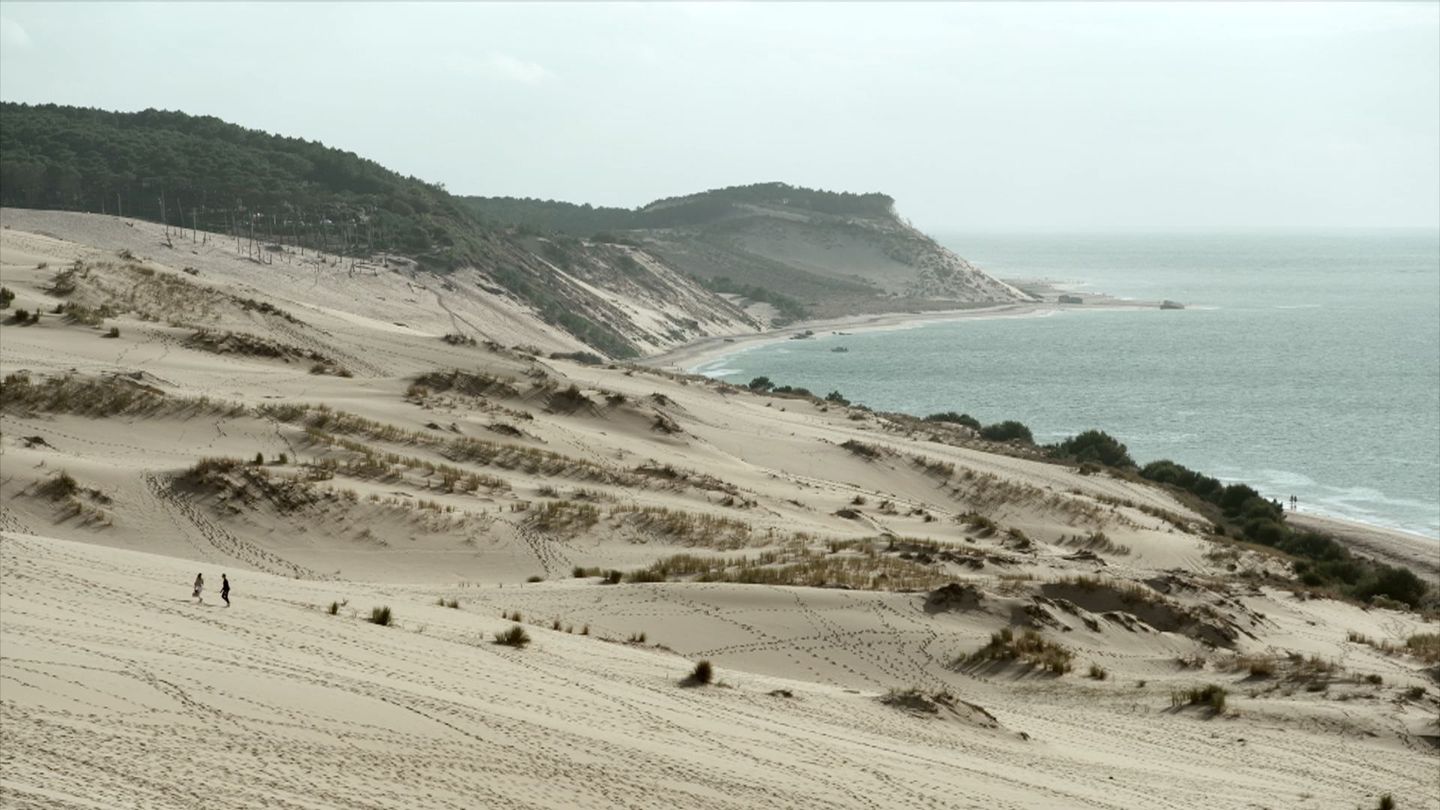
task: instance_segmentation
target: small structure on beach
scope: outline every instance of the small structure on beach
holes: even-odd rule
[[[1160,309],[1165,310],[1180,310],[1184,309],[1184,305],[1182,303],[1168,299],[1164,299],[1160,305]]]
[[[1083,304],[1084,302],[1082,297],[1076,295],[1064,294],[1058,295],[1058,303],[1063,304]]]

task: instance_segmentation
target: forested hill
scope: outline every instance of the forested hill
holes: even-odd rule
[[[295,240],[343,253],[385,250],[406,253],[429,265],[450,269],[484,253],[485,227],[475,213],[441,187],[395,173],[370,160],[319,143],[252,130],[211,117],[156,110],[128,113],[52,105],[6,103],[0,104],[0,202],[8,206],[70,210],[124,215],[223,233],[253,223],[270,241]]]
[[[894,199],[885,194],[836,192],[798,187],[778,182],[769,182],[723,188],[658,200],[636,209],[601,207],[550,200],[508,197],[464,197],[465,202],[488,221],[542,230],[581,235],[622,230],[659,229],[703,225],[745,213],[757,205],[832,215],[884,219],[894,219]]]
[[[707,335],[728,334],[800,318],[933,309],[1024,300],[1026,295],[990,277],[899,219],[887,194],[830,192],[774,183],[737,186],[659,200],[633,210],[514,198],[457,197],[435,184],[397,174],[368,159],[315,142],[252,130],[213,118],[156,110],[124,113],[51,105],[0,103],[0,205],[108,214],[149,220],[189,230],[236,235],[259,262],[275,253],[317,251],[360,258],[400,254],[430,272],[474,271],[486,279],[478,288],[516,300],[541,320],[614,357],[635,356]]]

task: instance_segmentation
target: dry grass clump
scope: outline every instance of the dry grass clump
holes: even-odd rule
[[[67,302],[57,307],[57,314],[63,314],[67,321],[93,327],[97,327],[101,325],[104,319],[114,317],[118,314],[114,308],[107,304],[102,304],[96,307],[92,307],[72,302]]]
[[[697,663],[685,682],[692,685],[707,685],[712,683],[714,677],[713,668],[709,660],[702,660]]]
[[[1230,662],[1228,668],[1232,671],[1246,671],[1250,678],[1267,679],[1275,676],[1277,663],[1276,659],[1266,656],[1240,656]]]
[[[511,380],[503,379],[492,375],[452,369],[425,373],[416,378],[411,389],[412,396],[422,396],[428,392],[451,393],[475,397],[518,398],[520,393]],[[475,344],[471,338],[469,346]]]
[[[1440,663],[1440,633],[1421,633],[1410,636],[1407,640],[1405,647],[1408,652],[1428,664]]]
[[[526,646],[530,643],[531,639],[523,626],[517,624],[504,631],[495,633],[495,643],[501,645],[522,648]]]
[[[544,503],[530,514],[529,523],[537,530],[555,533],[576,533],[593,527],[600,520],[600,512],[596,507],[590,504],[567,501],[552,501]]]
[[[922,469],[926,474],[947,480],[953,477],[956,469],[953,463],[941,461],[918,455],[910,455],[911,462]]]
[[[690,512],[654,506],[645,507],[622,505],[611,510],[610,516],[623,518],[632,528],[661,537],[667,542],[683,545],[722,549],[738,549],[754,544],[755,537],[750,524],[724,516],[703,512]]]
[[[374,441],[421,446],[433,449],[453,462],[470,463],[550,477],[566,477],[624,486],[645,486],[643,478],[601,464],[548,451],[468,437],[444,438],[332,409],[327,405],[287,404],[260,406],[256,414],[278,421],[305,426],[313,438],[329,441],[332,434],[361,436]]]
[[[391,608],[389,606],[373,607],[368,622],[383,626],[391,626],[394,620]]]
[[[235,417],[245,415],[245,406],[203,398],[183,398],[167,396],[161,389],[124,377],[116,376],[101,378],[75,374],[47,377],[37,382],[25,373],[8,374],[0,384],[0,410],[12,413],[64,413],[95,417],[126,415],[217,415]]]
[[[908,591],[929,590],[949,582],[950,578],[936,568],[894,557],[870,555],[858,556],[838,556],[796,545],[784,549],[762,552],[755,557],[713,558],[684,554],[658,560],[648,567],[630,574],[630,581],[647,582],[686,580],[712,582],[888,591]]]
[[[1226,707],[1227,692],[1223,687],[1213,684],[1208,684],[1204,686],[1172,691],[1171,696],[1171,705],[1176,708],[1188,705],[1197,705],[1207,707],[1212,713],[1217,715],[1223,713]]]
[[[1062,536],[1059,541],[1060,545],[1088,550],[1098,553],[1118,555],[1127,555],[1131,553],[1131,549],[1127,546],[1113,542],[1103,531],[1095,531],[1084,535]]]
[[[81,488],[78,482],[66,470],[61,470],[50,476],[37,486],[35,490],[38,495],[53,500],[60,500],[72,497],[78,493]]]
[[[942,705],[948,706],[954,704],[954,697],[947,691],[941,691],[928,694],[916,686],[906,689],[892,688],[879,698],[880,702],[887,706],[904,710],[929,714],[937,714]]]
[[[325,501],[345,497],[331,491],[316,488],[312,480],[303,477],[273,473],[264,467],[245,463],[239,459],[206,457],[181,474],[178,481],[187,485],[213,492],[223,500],[240,502],[250,506],[260,501],[271,503],[279,512],[287,513]]]
[[[854,454],[868,461],[872,461],[880,457],[882,453],[881,450],[871,445],[852,439],[844,441],[840,446]]]
[[[1128,604],[1155,605],[1165,602],[1165,598],[1151,588],[1131,582],[1085,575],[1064,577],[1056,581],[1058,584],[1072,586],[1088,591],[1105,591],[1113,594],[1122,602]]]
[[[956,520],[969,528],[976,537],[987,538],[995,535],[999,530],[997,524],[989,518],[976,512],[970,512],[956,516]]]
[[[975,665],[991,661],[1016,662],[1033,669],[1042,669],[1058,676],[1071,671],[1073,654],[1068,648],[1046,639],[1034,629],[1027,629],[1017,636],[1010,627],[1006,627],[992,635],[986,646],[958,660],[959,664]]]
[[[315,462],[315,467],[331,474],[339,473],[365,480],[404,481],[409,474],[423,476],[417,485],[447,493],[478,493],[482,489],[493,492],[510,490],[510,484],[501,478],[422,458],[381,451],[357,441],[334,436],[317,428],[306,428],[306,437],[312,444],[337,448],[350,452],[350,456],[344,459],[326,458]]]

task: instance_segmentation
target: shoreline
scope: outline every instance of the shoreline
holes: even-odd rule
[[[877,313],[807,321],[752,334],[707,337],[634,361],[644,365],[675,372],[701,374],[697,369],[726,357],[787,340],[808,330],[818,334],[840,331],[848,333],[892,331],[970,319],[1021,318],[1046,317],[1063,311],[1104,309],[1109,310],[1146,310],[1158,307],[1158,302],[1129,300],[1097,295],[1083,304],[1063,304],[1053,301],[1023,302],[919,313],[911,312]],[[1440,582],[1440,539],[1409,529],[1361,521],[1347,516],[1318,513],[1287,513],[1285,518],[1300,527],[1323,531],[1385,563],[1406,565],[1432,581]],[[1044,285],[1047,293],[1061,288],[1059,281],[1029,282]]]
[[[1440,540],[1409,531],[1313,512],[1285,512],[1285,520],[1294,527],[1327,533],[1335,537],[1360,554],[1370,556],[1383,563],[1408,567],[1433,585],[1440,584]]]
[[[976,319],[1044,317],[1063,311],[1108,310],[1145,310],[1157,308],[1159,302],[1124,301],[1107,297],[1096,296],[1085,304],[1062,304],[1052,301],[1009,303],[950,310],[877,313],[804,321],[756,333],[705,337],[657,354],[635,359],[639,364],[681,373],[697,373],[694,369],[729,355],[785,340],[808,331],[818,333],[840,331],[854,333],[901,330],[939,323]]]

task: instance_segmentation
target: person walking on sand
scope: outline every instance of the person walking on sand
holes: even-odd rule
[[[203,573],[198,573],[194,583],[192,595],[199,603],[203,603],[203,597],[202,595],[204,583],[203,577]]]
[[[227,608],[230,606],[230,601],[228,595],[230,591],[230,585],[226,575],[222,573],[222,579],[221,596],[224,601]]]

